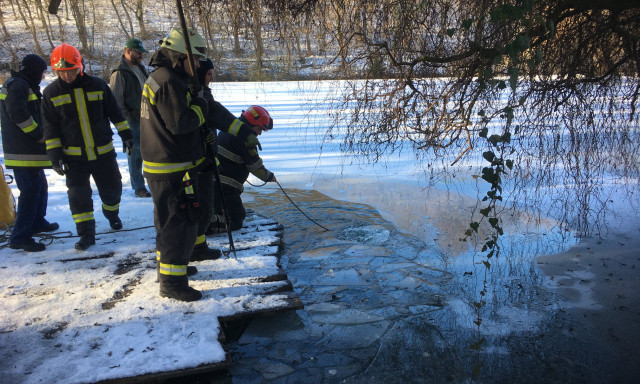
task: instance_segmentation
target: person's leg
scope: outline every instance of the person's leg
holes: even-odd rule
[[[76,225],[77,233],[81,238],[75,245],[76,249],[80,250],[84,250],[95,243],[95,223],[93,207],[92,192],[90,184],[90,175],[89,162],[83,161],[75,161],[69,160],[66,176],[67,192],[72,216]]]
[[[246,217],[246,212],[241,198],[241,194],[237,192],[237,190],[228,187],[226,188],[223,187],[223,192],[225,195],[225,202],[227,206],[227,211],[230,223],[228,223],[229,228],[233,231],[242,228],[243,222]]]
[[[120,173],[115,156],[103,158],[91,162],[91,172],[102,202],[102,211],[104,215],[109,221],[111,228],[117,230],[122,229],[122,224],[119,218],[119,205],[121,200],[122,188],[121,174]]]
[[[20,248],[29,251],[39,251],[44,250],[45,246],[34,242],[33,237],[33,228],[38,212],[38,204],[33,202],[39,202],[41,191],[38,185],[38,173],[39,169],[14,169],[14,177],[20,193],[18,201],[15,223],[10,238],[9,243],[10,247],[16,249]]]
[[[37,184],[36,188],[38,188],[40,192],[40,198],[37,212],[33,228],[33,233],[49,232],[57,230],[60,226],[56,223],[51,223],[47,221],[45,217],[47,213],[48,199],[48,185],[46,177],[44,170],[40,169],[38,173]]]
[[[188,286],[187,266],[191,252],[195,243],[198,225],[197,221],[190,217],[185,210],[179,208],[179,192],[182,187],[182,180],[175,177],[169,177],[165,180],[148,180],[155,208],[155,227],[158,232],[157,245],[160,259],[159,263],[158,278],[160,285],[160,296],[171,298],[183,301],[193,301],[202,298],[202,293]]]
[[[210,223],[214,194],[214,177],[213,172],[203,172],[199,174],[197,185],[197,196],[200,206],[199,211],[198,230],[195,245],[190,258],[191,261],[213,260],[218,258],[222,255],[221,250],[209,248],[205,235]]]
[[[143,197],[148,197],[148,194],[143,194],[143,192],[147,192],[142,172],[142,159],[140,149],[140,122],[133,120],[129,120],[128,123],[133,135],[134,146],[130,154],[127,156],[128,160],[128,166],[131,186],[134,191],[139,192],[138,196]]]

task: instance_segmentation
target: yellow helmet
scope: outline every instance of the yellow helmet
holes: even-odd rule
[[[166,48],[183,54],[187,54],[187,51],[182,28],[175,28],[161,41],[161,48]],[[192,29],[188,29],[189,41],[191,46],[192,54],[197,56],[200,61],[206,59],[206,45],[204,40],[198,32]]]

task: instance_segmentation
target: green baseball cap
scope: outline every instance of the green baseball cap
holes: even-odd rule
[[[129,38],[131,39],[128,39],[125,45],[126,48],[133,49],[137,50],[141,52],[147,52],[147,50],[143,47],[143,43],[138,39],[134,38]]]

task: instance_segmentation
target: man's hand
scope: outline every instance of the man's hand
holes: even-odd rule
[[[130,156],[132,154],[134,145],[134,141],[131,137],[131,139],[127,139],[123,141],[123,152],[128,156]]]
[[[52,162],[53,168],[54,171],[60,175],[63,176],[68,172],[68,167],[64,160],[61,159],[56,162]]]
[[[267,182],[277,182],[277,180],[275,174],[272,172],[269,177],[266,181]]]
[[[253,148],[258,147],[260,151],[261,149],[262,151],[261,145],[256,135],[255,134],[251,134],[247,137],[246,142],[246,144],[248,148]]]

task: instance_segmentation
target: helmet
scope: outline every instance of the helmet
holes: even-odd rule
[[[52,70],[59,71],[65,71],[74,69],[78,68],[82,68],[82,58],[79,51],[73,46],[65,43],[61,45],[56,47],[51,54],[51,64]]]
[[[273,128],[273,120],[270,116],[267,110],[260,106],[253,105],[246,110],[242,112],[241,120],[249,124],[254,126],[258,126],[265,130],[269,130]]]
[[[174,28],[161,42],[161,48],[166,48],[183,54],[187,54],[184,36],[182,32],[182,28]],[[192,54],[200,56],[200,60],[204,60],[206,57],[206,45],[204,40],[198,32],[192,29],[188,29],[189,39],[192,51]]]

